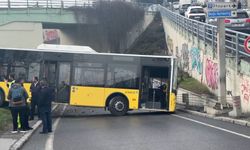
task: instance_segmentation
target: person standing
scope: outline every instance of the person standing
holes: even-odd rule
[[[12,133],[17,133],[18,131],[18,116],[20,117],[21,127],[21,131],[19,132],[26,132],[25,123],[25,118],[26,100],[28,97],[28,95],[22,86],[21,87],[20,81],[16,81],[16,82],[12,84],[7,97],[9,100],[9,106],[11,111],[12,117],[13,129]]]
[[[7,81],[6,84],[9,89],[11,89],[12,85],[16,82],[15,79],[15,75],[16,74],[13,73],[9,74],[8,79],[9,80],[5,80]],[[21,124],[20,117],[18,114],[17,119],[18,128],[21,128]]]
[[[237,9],[242,9],[241,1],[239,0],[238,0]]]
[[[36,106],[37,108],[38,119],[39,117],[40,119],[40,112],[39,114],[38,103],[39,97],[40,87],[41,89],[39,82],[38,77],[35,76],[33,79],[33,81],[30,88],[31,96],[32,96],[31,99],[31,105],[30,116],[30,120],[34,120],[34,114],[36,110]]]
[[[29,126],[29,121],[30,109],[29,105],[27,101],[28,95],[25,100],[26,104],[25,110],[24,121],[24,128],[27,130],[32,130],[33,128]],[[20,80],[20,84],[24,89],[27,94],[26,88],[25,90],[24,85],[25,80],[23,79]]]
[[[47,82],[45,80],[41,80],[40,83],[41,89],[39,95],[39,100],[38,104],[40,115],[42,122],[43,126],[43,130],[39,133],[42,134],[47,134],[48,132],[52,132],[52,125],[51,108],[53,96],[52,93],[53,93],[52,89],[49,88]]]
[[[14,74],[10,74],[9,76],[9,80],[6,80],[6,84],[9,89],[11,88],[11,87],[15,82],[15,75]]]

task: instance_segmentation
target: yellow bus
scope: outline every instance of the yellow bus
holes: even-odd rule
[[[35,49],[8,49],[4,48],[0,49],[0,104],[7,100],[8,88],[3,80],[5,76],[12,73],[15,74],[15,78],[25,80],[25,87],[28,92],[33,76],[47,79],[49,86],[55,88],[55,102],[68,103],[74,106],[80,106],[101,107],[115,115],[123,115],[132,110],[150,110],[174,112],[176,107],[177,79],[177,65],[176,58],[172,56],[157,56],[124,54],[102,53],[97,53],[89,47],[79,46],[42,45]]]

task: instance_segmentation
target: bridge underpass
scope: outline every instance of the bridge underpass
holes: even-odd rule
[[[179,61],[179,68],[186,72],[191,76],[196,79],[200,82],[208,87],[211,92],[218,96],[219,84],[220,78],[219,73],[219,65],[217,49],[217,27],[204,23],[193,20],[188,19],[176,13],[172,12],[166,8],[160,6],[159,8],[163,21],[165,33],[166,40],[169,52],[178,57]],[[227,103],[232,104],[232,100],[233,96],[240,96],[241,100],[241,104],[242,112],[246,114],[250,113],[250,62],[249,60],[250,54],[245,51],[244,46],[244,40],[250,35],[232,30],[226,29],[226,39],[225,43],[226,57],[226,97]]]
[[[81,14],[80,18],[76,18],[74,10],[55,8],[16,8],[6,9],[0,8],[0,37],[1,41],[0,43],[1,47],[26,48],[35,48],[39,45],[45,42],[50,42],[56,44],[76,44],[76,37],[72,36],[78,33],[74,30],[78,24],[94,25],[98,24],[96,18],[89,17],[85,14]],[[68,30],[73,30],[69,33]],[[86,18],[85,20],[82,18]]]
[[[15,8],[11,7],[5,8],[0,8],[0,47],[25,48],[35,48],[39,45],[43,43],[61,44],[74,45],[87,45],[98,51],[106,52],[110,52],[113,46],[108,40],[109,36],[104,34],[104,31],[100,31],[100,27],[102,26],[96,16],[93,17],[92,14],[82,10],[92,9],[95,6],[82,4],[72,5],[74,7],[66,7],[56,4],[52,6],[29,7],[34,5],[26,6],[26,3],[22,3],[24,8]],[[127,32],[119,41],[119,46],[115,48],[120,52],[123,51],[131,45],[134,41],[147,27],[152,21],[155,13],[145,13],[142,19],[135,21],[134,19],[134,24]],[[147,8],[149,5],[143,5],[142,8]],[[134,6],[140,8],[142,6]]]

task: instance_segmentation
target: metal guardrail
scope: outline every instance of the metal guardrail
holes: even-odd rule
[[[167,17],[171,22],[175,24],[174,26],[179,30],[182,30],[187,32],[188,33],[188,37],[192,38],[194,37],[198,38],[199,43],[200,41],[204,42],[207,46],[210,45],[215,52],[217,48],[217,28],[216,26],[205,23],[190,19],[173,12],[170,10],[162,6],[159,6],[159,9],[163,17]],[[234,56],[238,58],[241,57],[245,58],[245,57],[249,58],[250,56],[246,51],[245,53],[244,45],[244,41],[250,34],[234,31],[235,30],[226,29],[225,46],[227,54],[230,54],[230,56]]]
[[[0,3],[0,10],[12,10],[17,9],[26,10],[25,13],[30,13],[29,9],[43,9],[47,11],[44,12],[48,13],[47,10],[49,9],[60,9],[59,13],[62,13],[63,8],[64,9],[75,8],[75,7],[79,8],[83,8],[96,7],[97,3],[100,0],[1,0]],[[157,5],[150,3],[129,2],[128,2],[129,3],[134,6],[145,11],[146,15],[155,15],[156,12],[158,12],[158,5]],[[109,0],[101,0],[103,1],[112,2]]]
[[[4,0],[0,1],[0,8],[9,8],[7,9],[14,8],[68,8],[77,6],[78,7],[91,7],[95,5],[95,0],[7,0],[3,1]]]
[[[183,94],[178,94],[177,97],[177,104],[186,105],[192,106],[203,107],[207,105],[211,105],[212,106],[216,105],[217,102],[218,104],[218,97],[216,96],[212,97],[207,95],[203,95],[188,93],[181,93]],[[227,103],[228,105],[232,106],[233,104],[233,98],[232,96],[228,96],[226,97]]]
[[[94,7],[99,0],[1,0],[0,3],[0,9],[3,8],[9,8],[7,9],[14,8],[61,8],[80,7]],[[151,3],[144,3],[130,2],[132,5],[145,9],[154,4]],[[109,1],[110,3],[110,0],[101,0],[104,1]]]

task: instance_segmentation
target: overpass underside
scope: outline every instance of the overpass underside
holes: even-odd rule
[[[47,23],[45,22],[53,23],[72,24],[80,23],[85,24],[96,24],[98,20],[94,20],[95,18],[90,19],[90,18],[84,20],[82,16],[79,18],[76,17],[74,11],[69,9],[64,9],[52,8],[48,9],[42,8],[25,8],[23,9],[0,9],[0,25],[2,25],[13,22],[42,22]],[[86,19],[87,17],[87,16],[85,17]]]
[[[0,8],[0,47],[25,48],[35,48],[39,45],[43,43],[57,44],[76,45],[86,45],[90,46],[94,49],[101,52],[110,52],[112,48],[112,43],[110,43],[109,38],[105,30],[101,26],[97,18],[84,11],[79,11],[79,9],[75,9],[49,8],[22,8],[14,9]],[[121,52],[126,50],[135,40],[147,27],[152,21],[154,17],[154,13],[150,14],[145,13],[144,18],[140,20],[128,31],[126,35],[120,39],[119,43],[120,45],[116,48]]]

